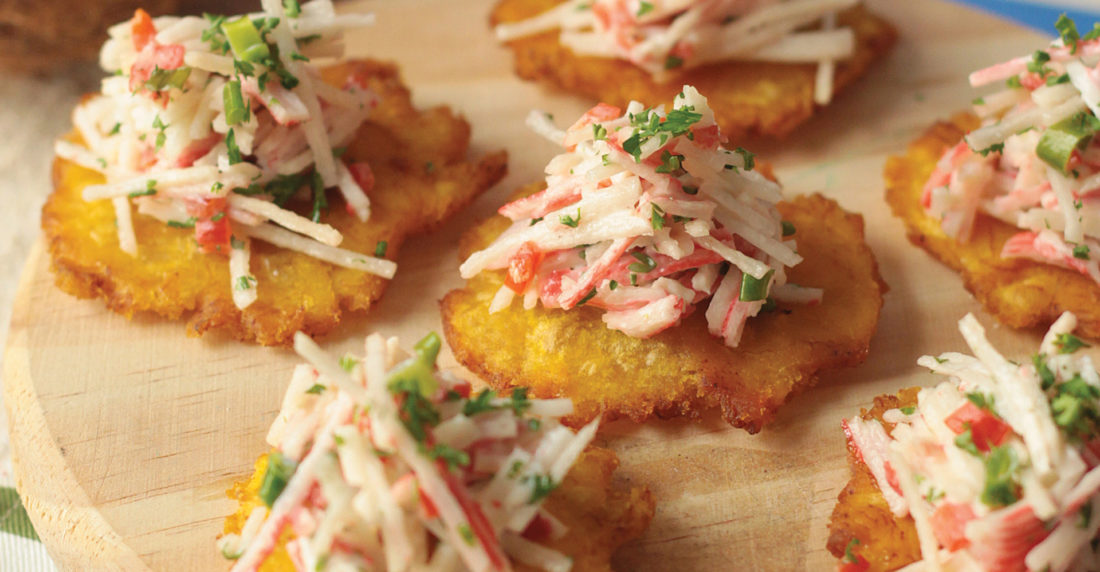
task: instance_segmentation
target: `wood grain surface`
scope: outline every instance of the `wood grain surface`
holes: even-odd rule
[[[773,162],[788,195],[820,191],[866,217],[868,239],[890,289],[869,360],[861,367],[829,375],[813,389],[795,399],[756,437],[728,427],[715,414],[698,421],[658,421],[639,427],[626,422],[606,425],[599,438],[620,453],[623,477],[650,485],[659,503],[648,533],[622,550],[615,561],[620,570],[823,570],[834,566],[825,548],[827,518],[847,475],[840,421],[879,394],[935,380],[914,364],[918,355],[964,348],[954,324],[967,310],[977,313],[997,343],[1010,352],[1026,353],[1037,341],[1037,334],[1004,331],[976,306],[955,275],[909,244],[882,200],[881,170],[886,155],[898,152],[928,124],[968,105],[975,96],[964,80],[970,70],[1037,49],[1044,41],[1040,36],[945,2],[868,1],[898,26],[902,40],[887,60],[786,142],[755,141],[744,145]],[[129,321],[106,310],[100,302],[75,300],[54,289],[43,247],[37,246],[21,278],[5,360],[5,387],[18,485],[37,529],[60,566],[69,569],[219,570],[226,567],[213,546],[224,516],[234,509],[223,490],[249,472],[297,359],[289,351],[244,345],[222,337],[186,338],[182,324],[140,315]],[[349,320],[322,342],[332,352],[357,351],[366,332],[377,331],[412,341],[439,325],[437,301],[458,283],[455,239],[473,219],[486,216],[519,184],[537,179],[555,149],[522,126],[531,108],[546,109],[560,118],[574,118],[592,103],[514,79],[509,54],[494,43],[485,25],[491,1],[406,0],[345,4],[343,9],[376,11],[378,24],[349,40],[350,53],[397,60],[420,105],[447,103],[465,114],[474,127],[474,153],[505,147],[511,154],[509,179],[436,234],[410,241],[402,253],[398,275],[370,317]],[[457,369],[450,354],[443,354],[444,368]]]

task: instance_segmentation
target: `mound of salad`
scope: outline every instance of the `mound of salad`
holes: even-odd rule
[[[262,0],[263,12],[241,16],[153,17],[139,9],[131,20],[112,27],[99,57],[103,69],[114,75],[103,80],[101,92],[85,99],[72,114],[79,143],[61,139],[55,147],[58,156],[104,175],[105,182],[82,189],[85,201],[111,200],[115,209],[120,249],[139,256],[140,239],[132,223],[133,210],[173,227],[194,229],[194,238],[204,252],[228,257],[234,303],[242,310],[256,300],[258,284],[248,267],[253,238],[338,265],[391,278],[397,267],[392,261],[340,248],[342,234],[319,219],[328,206],[325,190],[337,188],[352,215],[365,223],[370,215],[369,191],[374,179],[368,163],[347,164],[339,158],[376,103],[368,89],[352,80],[339,89],[323,82],[313,59],[343,56],[343,31],[371,23],[371,15],[335,14],[330,0],[316,0],[301,5],[297,0]],[[296,194],[312,199],[312,216],[301,216],[284,206]]]
[[[964,140],[943,155],[924,188],[921,201],[928,215],[940,219],[943,232],[963,243],[970,239],[977,214],[983,213],[1020,229],[1004,245],[1000,256],[1024,258],[1074,270],[1100,283],[1100,142],[1094,137],[1100,129],[1100,25],[1082,36],[1073,21],[1063,15],[1055,25],[1061,34],[1048,48],[972,73],[969,81],[974,87],[1001,84],[1003,89],[975,100],[974,108],[983,125],[965,136]]]
[[[576,54],[627,60],[662,81],[675,71],[714,62],[731,60],[818,64],[814,97],[817,103],[826,105],[832,98],[836,61],[850,58],[855,49],[855,35],[850,28],[837,26],[837,13],[858,4],[860,0],[568,0],[547,11],[523,21],[498,25],[495,33],[500,41],[511,41],[560,28],[560,43]]]
[[[894,427],[888,432],[880,422],[856,417],[844,423],[849,442],[869,468],[895,517],[912,516],[919,539],[922,561],[913,565],[913,570],[1095,570],[1100,563],[1096,550],[1100,515],[1100,378],[1092,358],[1079,351],[1088,345],[1072,334],[1078,320],[1066,312],[1050,327],[1036,354],[1019,363],[1006,359],[989,343],[979,322],[969,313],[958,325],[974,356],[955,353],[921,357],[918,363],[949,379],[917,393],[917,405],[887,410],[881,419]]]
[[[566,531],[560,521],[541,508],[542,502],[560,483],[596,433],[598,419],[575,433],[557,421],[573,411],[569,399],[528,399],[526,389],[518,388],[506,397],[489,390],[473,393],[469,384],[434,367],[442,340],[433,332],[418,342],[411,357],[398,350],[398,341],[375,334],[367,338],[364,359],[330,357],[305,335],[295,336],[295,350],[310,363],[297,367],[277,418],[266,437],[273,448],[259,493],[265,504],[253,509],[239,534],[228,534],[218,541],[223,554],[236,560],[233,570],[256,570],[282,541],[297,570],[457,570],[510,570],[512,560],[553,572],[566,572],[573,566],[570,557],[536,542],[540,538],[558,538]]]
[[[533,129],[567,150],[547,164],[546,189],[502,206],[498,211],[514,223],[487,248],[472,254],[460,267],[461,276],[468,279],[487,269],[506,269],[505,282],[490,304],[490,313],[507,308],[518,295],[528,310],[540,302],[544,307],[569,309],[584,305],[601,308],[606,326],[634,337],[648,338],[676,324],[709,297],[706,318],[709,331],[732,347],[738,346],[746,321],[777,301],[817,303],[823,291],[787,283],[786,270],[803,260],[796,252],[793,224],[783,221],[775,205],[783,198],[779,185],[755,171],[754,155],[743,149],[727,150],[706,99],[690,86],[685,86],[666,115],[662,107],[647,109],[635,101],[624,111],[606,104],[596,105],[563,133],[545,113],[533,112],[527,121]]]

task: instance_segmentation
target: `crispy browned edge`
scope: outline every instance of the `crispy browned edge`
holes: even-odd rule
[[[920,550],[916,529],[911,517],[896,518],[890,510],[873,477],[857,450],[848,443],[848,460],[852,475],[850,481],[840,493],[829,523],[830,533],[826,547],[836,558],[844,558],[846,549],[854,538],[859,541],[851,547],[852,553],[866,559],[872,572],[893,570],[920,559]],[[885,410],[916,405],[919,386],[901,390],[897,395],[876,396],[871,410],[861,409],[861,417],[865,420],[875,419],[883,423],[889,433],[894,425],[881,421]]]
[[[515,55],[515,70],[519,77],[530,80],[544,80],[566,91],[579,94],[622,107],[634,99],[649,105],[670,104],[683,85],[692,85],[707,97],[723,133],[734,141],[751,132],[782,138],[812,116],[817,106],[813,99],[816,66],[809,64],[784,64],[753,62],[721,62],[681,72],[662,83],[655,82],[647,72],[625,61],[602,58],[577,56],[559,43],[556,30],[508,43]],[[873,63],[884,56],[896,42],[897,32],[890,24],[860,6],[841,13],[839,24],[851,26],[856,34],[857,47],[851,59],[838,63],[835,78],[835,96],[861,76]],[[520,20],[536,15],[558,4],[561,0],[501,0],[492,11],[490,25]]]
[[[641,535],[648,526],[655,510],[655,500],[648,487],[615,478],[614,473],[619,464],[617,456],[609,449],[592,446],[583,452],[560,486],[554,490],[546,500],[544,508],[568,527],[568,532],[561,538],[546,541],[545,545],[572,556],[575,572],[605,572],[611,570],[610,561],[612,555],[620,546]],[[258,495],[267,463],[266,453],[257,460],[254,472],[248,479],[236,482],[226,493],[239,504],[237,511],[225,518],[224,533],[239,533],[253,508],[261,505]],[[285,550],[285,543],[291,536],[289,532],[283,535],[277,548],[261,567],[262,572],[278,572],[295,570]],[[541,570],[516,562],[514,569],[521,572],[537,572]]]
[[[365,311],[381,297],[388,280],[351,270],[341,269],[291,252],[281,259],[289,269],[315,283],[279,284],[280,294],[290,292],[289,300],[265,295],[262,286],[258,302],[242,313],[232,302],[227,280],[210,279],[213,264],[209,258],[193,257],[194,248],[173,246],[191,260],[164,270],[144,272],[89,257],[81,243],[89,237],[75,234],[69,201],[80,201],[78,189],[61,192],[60,185],[76,182],[83,186],[93,174],[58,158],[52,169],[55,188],[43,209],[42,222],[57,286],[68,293],[81,298],[102,298],[110,309],[129,317],[136,312],[150,311],[172,320],[188,315],[187,334],[199,335],[216,328],[238,339],[268,345],[287,345],[296,330],[319,336],[338,326],[343,311]],[[363,74],[383,101],[346,153],[348,157],[371,160],[381,187],[400,192],[387,197],[372,193],[375,226],[361,224],[343,211],[343,200],[330,194],[333,209],[321,218],[345,233],[345,245],[357,250],[370,250],[379,239],[389,242],[385,258],[395,259],[406,236],[434,229],[502,178],[507,171],[507,154],[503,151],[489,153],[472,163],[465,159],[469,142],[469,125],[444,106],[417,111],[395,65],[371,60],[355,60],[324,70],[325,79],[336,82],[352,74]],[[188,234],[177,229],[152,228],[151,223],[143,231],[155,241],[166,242],[163,233]],[[254,258],[280,255],[279,249],[261,243],[254,246]],[[212,289],[196,295],[192,280],[204,280]],[[436,161],[435,170],[425,175],[425,158]],[[122,252],[116,247],[100,250],[113,255]],[[143,217],[135,214],[135,227],[144,223]],[[87,203],[88,213],[102,206]],[[95,223],[82,220],[80,224],[95,228]]]
[[[927,215],[920,204],[923,187],[944,151],[958,143],[967,132],[978,126],[978,119],[970,113],[960,113],[947,122],[937,122],[909,145],[906,155],[889,157],[885,167],[886,199],[896,216],[904,221],[908,239],[960,274],[966,287],[999,322],[1015,328],[1046,327],[1065,311],[1073,311],[1079,319],[1077,333],[1090,338],[1100,338],[1100,287],[1089,278],[1074,271],[1020,258],[1006,259],[999,256],[1005,241],[1020,230],[1011,225],[982,214],[978,214],[970,243],[961,244],[944,234],[938,220]]]
[[[792,282],[826,287],[825,302],[819,306],[790,305],[752,319],[738,348],[729,348],[708,333],[702,308],[686,318],[683,323],[649,339],[640,340],[606,328],[597,309],[581,308],[568,312],[540,307],[524,311],[519,303],[490,316],[487,304],[501,283],[499,272],[484,272],[445,297],[442,303],[444,332],[457,360],[497,389],[522,383],[537,397],[571,397],[576,410],[564,422],[578,427],[600,414],[605,421],[625,417],[640,423],[651,417],[699,416],[703,410],[720,407],[725,421],[754,434],[775,417],[777,409],[798,393],[814,384],[820,371],[858,365],[865,360],[886,289],[872,253],[864,241],[862,216],[843,211],[835,202],[820,195],[808,195],[778,205],[784,218],[795,222],[800,251],[807,259],[790,272]],[[463,257],[486,244],[507,226],[507,220],[497,215],[466,233],[460,249]],[[567,363],[553,371],[540,365],[557,360]],[[814,240],[802,241],[809,232]],[[563,342],[547,350],[557,340]]]

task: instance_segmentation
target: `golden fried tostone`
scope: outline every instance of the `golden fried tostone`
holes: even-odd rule
[[[698,416],[702,410],[720,406],[727,422],[755,434],[791,396],[816,382],[816,372],[862,363],[878,320],[884,289],[874,257],[864,242],[862,216],[844,212],[834,201],[815,194],[778,205],[784,219],[795,224],[799,253],[806,259],[789,272],[790,282],[824,289],[824,301],[818,305],[780,304],[776,310],[750,319],[738,348],[731,348],[708,332],[702,307],[679,324],[649,339],[637,339],[606,327],[597,308],[581,307],[567,311],[538,307],[526,311],[519,302],[490,316],[488,306],[502,283],[502,271],[485,271],[470,280],[464,288],[450,292],[442,302],[444,332],[458,361],[499,389],[522,383],[537,397],[570,397],[576,410],[563,421],[576,427],[601,414],[608,420],[624,416],[641,423],[651,416]],[[463,258],[485,246],[509,225],[507,219],[498,215],[468,232],[461,249]]]
[[[267,345],[288,344],[296,330],[319,335],[336,328],[343,311],[366,311],[382,294],[388,280],[364,272],[338,267],[300,253],[283,250],[258,240],[253,242],[251,269],[257,279],[258,299],[242,312],[233,304],[226,256],[202,253],[189,229],[172,228],[152,218],[135,213],[133,221],[138,242],[138,257],[129,256],[119,248],[111,201],[84,202],[80,193],[85,186],[102,182],[101,175],[59,158],[53,168],[55,189],[43,209],[42,222],[58,287],[80,298],[103,298],[111,309],[129,317],[135,312],[150,311],[174,320],[188,315],[188,334],[197,335],[218,328],[239,339]],[[366,224],[347,213],[339,193],[329,193],[330,208],[321,218],[344,234],[340,247],[373,255],[378,241],[387,241],[386,258],[395,259],[405,236],[433,228],[498,181],[506,172],[506,154],[502,151],[485,155],[477,163],[466,161],[470,126],[445,107],[416,111],[394,65],[369,61],[357,61],[325,70],[326,80],[339,85],[349,76],[361,76],[381,100],[344,155],[351,161],[368,161],[377,180],[369,193],[373,213]],[[311,205],[292,201],[289,207],[308,216]]]
[[[515,70],[519,77],[530,80],[544,80],[566,91],[581,94],[623,108],[634,99],[652,107],[662,103],[669,107],[684,85],[693,85],[707,98],[722,132],[734,141],[752,133],[780,137],[788,134],[812,115],[815,109],[814,92],[817,65],[738,61],[720,62],[676,73],[662,83],[655,82],[649,73],[624,60],[576,55],[558,42],[558,29],[508,42],[515,55]],[[890,24],[859,6],[839,14],[838,25],[851,27],[856,34],[856,48],[852,57],[837,64],[834,80],[834,93],[838,93],[865,73],[871,64],[885,55],[896,41],[896,32]],[[544,12],[560,2],[556,0],[501,0],[492,12],[491,25],[522,20]]]
[[[574,558],[574,572],[603,572],[611,570],[610,561],[612,555],[620,546],[642,534],[652,518],[655,508],[654,498],[647,487],[614,482],[613,474],[619,463],[615,454],[608,449],[589,447],[578,459],[560,486],[552,492],[543,505],[544,509],[563,523],[569,530],[560,538],[539,542]],[[254,473],[249,480],[236,483],[227,493],[239,503],[237,512],[226,518],[224,533],[239,533],[253,508],[263,505],[258,495],[267,463],[267,454],[257,460]],[[295,570],[284,545],[293,535],[288,529],[273,553],[260,568],[261,572],[278,572]],[[513,567],[518,572],[538,572],[535,568],[516,562]]]
[[[840,493],[829,524],[830,533],[827,548],[836,558],[844,558],[846,550],[851,543],[851,553],[866,560],[869,565],[868,572],[875,572],[896,569],[920,559],[921,555],[917,533],[911,516],[898,519],[893,515],[874,478],[858,452],[849,444],[848,459],[852,474],[850,481]],[[872,409],[860,411],[863,420],[875,419],[882,423],[889,434],[894,426],[881,420],[885,410],[916,405],[918,387],[902,389],[897,395],[876,396]],[[858,544],[852,544],[853,539],[858,540]]]
[[[886,199],[895,214],[904,221],[910,242],[925,249],[934,257],[961,274],[965,286],[999,322],[1015,328],[1046,327],[1066,311],[1074,312],[1079,319],[1077,332],[1085,337],[1100,338],[1100,287],[1090,278],[1075,271],[1023,258],[1004,258],[1000,256],[1004,243],[1020,229],[981,213],[977,215],[970,241],[963,245],[944,233],[938,220],[926,214],[920,203],[923,188],[943,153],[961,140],[964,134],[979,126],[978,119],[969,113],[957,115],[950,121],[935,124],[910,145],[905,156],[890,157],[885,167]]]

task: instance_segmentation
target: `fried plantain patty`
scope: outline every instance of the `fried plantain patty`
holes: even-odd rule
[[[267,345],[286,345],[297,330],[316,336],[332,330],[339,322],[343,311],[366,311],[382,294],[388,280],[369,274],[332,265],[298,252],[287,251],[257,240],[253,244],[251,270],[257,279],[258,299],[242,312],[233,304],[227,260],[222,254],[202,254],[189,229],[172,228],[152,218],[135,213],[134,222],[139,252],[135,258],[119,249],[111,201],[84,202],[80,193],[85,186],[102,182],[101,175],[59,158],[53,168],[55,188],[43,209],[42,222],[58,287],[80,298],[103,298],[111,309],[127,316],[147,310],[171,319],[188,316],[188,334],[197,335],[218,328],[239,339]],[[342,85],[347,77],[360,76],[381,100],[344,155],[351,161],[368,161],[377,180],[370,192],[372,215],[366,224],[347,213],[340,193],[329,193],[330,209],[320,218],[343,233],[342,248],[372,254],[380,241],[387,241],[386,258],[395,259],[405,236],[433,228],[502,178],[507,168],[504,151],[488,154],[476,162],[466,161],[470,126],[444,106],[419,112],[413,105],[394,65],[369,61],[356,61],[325,70],[325,81]],[[287,206],[309,217],[311,204],[291,201]]]
[[[830,532],[827,548],[836,558],[844,558],[846,550],[851,544],[851,553],[866,560],[869,565],[868,572],[875,572],[896,569],[920,559],[921,555],[917,533],[912,517],[896,518],[892,513],[873,476],[857,450],[849,444],[848,459],[852,477],[840,494],[829,523]],[[897,395],[876,396],[872,409],[860,411],[863,420],[877,419],[880,423],[885,410],[916,405],[918,387],[901,390]],[[882,423],[889,433],[893,428],[892,424]]]
[[[1000,256],[1004,243],[1020,229],[982,213],[978,213],[970,241],[963,245],[944,233],[938,220],[926,214],[920,203],[923,187],[944,152],[957,144],[965,134],[979,125],[976,117],[967,113],[958,115],[950,121],[936,123],[910,145],[905,156],[890,157],[885,166],[886,198],[896,216],[904,221],[910,242],[926,250],[934,257],[961,274],[965,286],[999,322],[1015,328],[1046,327],[1066,311],[1074,312],[1079,319],[1077,333],[1090,338],[1100,338],[1100,287],[1090,278],[1072,270],[1022,258],[1004,258]]]
[[[655,508],[654,498],[647,487],[614,482],[613,474],[619,463],[615,454],[608,449],[589,447],[578,459],[561,484],[546,499],[543,508],[569,528],[563,537],[538,542],[572,557],[574,572],[602,572],[611,570],[610,559],[618,547],[641,535],[651,521]],[[257,460],[254,473],[249,480],[235,483],[227,494],[239,503],[237,512],[226,518],[224,533],[239,533],[253,508],[263,505],[258,495],[267,463],[267,454]],[[284,545],[293,535],[288,529],[283,535],[279,544],[260,569],[264,572],[294,571]],[[514,563],[516,572],[535,572],[540,570],[520,563]]]
[[[599,309],[584,306],[567,311],[539,306],[527,311],[518,302],[490,316],[488,306],[502,283],[502,271],[484,271],[469,281],[464,288],[450,292],[442,302],[444,332],[457,360],[496,388],[507,388],[522,382],[537,397],[570,397],[576,410],[562,421],[576,427],[601,414],[608,420],[625,416],[639,423],[652,416],[698,416],[702,410],[720,406],[726,422],[755,434],[791,396],[816,382],[816,372],[862,363],[878,320],[884,289],[873,255],[864,242],[862,216],[844,212],[835,202],[816,194],[777,205],[784,219],[795,224],[798,250],[805,260],[788,272],[791,283],[824,289],[824,301],[817,305],[779,304],[776,310],[750,319],[737,349],[708,333],[702,308],[685,318],[682,323],[648,339],[633,338],[604,326]],[[498,215],[468,232],[461,248],[463,258],[492,241],[510,222]]]
[[[738,61],[720,62],[686,70],[671,76],[663,83],[655,82],[649,73],[624,60],[576,55],[558,42],[558,30],[551,31],[508,42],[515,55],[515,71],[521,78],[548,82],[566,91],[580,94],[624,108],[633,99],[650,106],[661,104],[671,106],[674,96],[686,85],[693,85],[707,98],[723,134],[735,141],[752,132],[781,138],[811,117],[815,109],[814,92],[817,65]],[[856,47],[852,58],[838,63],[834,79],[834,93],[838,93],[865,73],[871,64],[885,55],[896,41],[896,32],[890,24],[860,7],[840,13],[837,25],[851,27],[856,34]],[[544,12],[560,2],[556,0],[501,0],[492,12],[491,25],[519,21]]]

